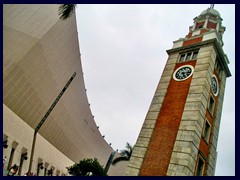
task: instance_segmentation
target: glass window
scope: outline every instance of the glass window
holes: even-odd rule
[[[186,60],[190,60],[191,58],[191,54],[193,53],[187,53]]]
[[[183,62],[185,58],[185,54],[182,54],[180,57],[180,58],[179,62]]]
[[[180,54],[179,61],[180,62],[182,62],[192,60],[196,60],[198,55],[198,50],[194,50],[196,51],[187,52],[187,53]]]
[[[199,156],[197,166],[196,172],[196,176],[203,176],[204,170],[205,161],[204,160],[200,154]]]
[[[205,123],[203,134],[204,139],[208,142],[209,141],[210,131],[211,127],[209,122],[206,120]]]
[[[214,105],[214,100],[212,96],[211,95],[209,102],[209,110],[212,115],[213,115]]]
[[[192,59],[196,60],[198,55],[198,51],[195,51],[193,54],[193,58]]]

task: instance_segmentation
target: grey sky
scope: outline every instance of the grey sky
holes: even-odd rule
[[[85,5],[79,4],[77,7],[77,17],[79,40],[85,83],[90,106],[96,122],[101,132],[114,149],[123,149],[128,141],[133,145],[136,141],[149,107],[156,88],[159,81],[168,56],[166,50],[171,49],[174,41],[187,35],[189,26],[193,25],[193,19],[210,6],[209,4],[192,5],[174,4],[168,5],[164,4],[154,5],[106,5],[102,4],[98,5]],[[223,48],[230,61],[229,68],[233,76],[227,79],[223,110],[218,143],[218,155],[216,171],[216,175],[235,175],[235,5],[223,4],[225,5],[215,4],[215,9],[219,11],[223,20],[223,24],[226,28],[223,38],[224,44]]]

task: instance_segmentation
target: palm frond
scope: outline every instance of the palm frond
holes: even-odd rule
[[[131,156],[131,152],[128,151],[130,150],[121,150],[120,154],[123,156],[130,157]]]
[[[76,6],[76,4],[63,4],[59,6],[58,13],[60,17],[60,19],[64,20],[70,17],[74,11]]]
[[[130,150],[134,149],[133,148],[133,146],[131,146],[127,141],[126,146],[126,148]]]
[[[120,153],[121,157],[118,157],[113,160],[112,164],[115,165],[117,163],[121,161],[129,161],[131,157],[133,149],[133,148],[127,141],[126,145],[126,149],[121,150]]]
[[[127,141],[126,146],[127,151],[128,149],[128,155],[131,156],[132,155],[133,147],[134,146],[131,146]]]

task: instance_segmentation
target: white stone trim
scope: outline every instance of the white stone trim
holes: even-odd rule
[[[198,30],[193,31],[192,36],[194,36],[199,35],[201,30],[200,29],[196,29]]]
[[[174,43],[172,49],[180,47],[182,47],[184,41],[182,40],[184,39],[181,39],[177,41],[172,42]]]

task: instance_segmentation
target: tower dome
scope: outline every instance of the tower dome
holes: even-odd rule
[[[204,15],[210,14],[221,17],[220,13],[216,10],[212,8],[209,8],[205,10],[200,14],[201,16]]]

